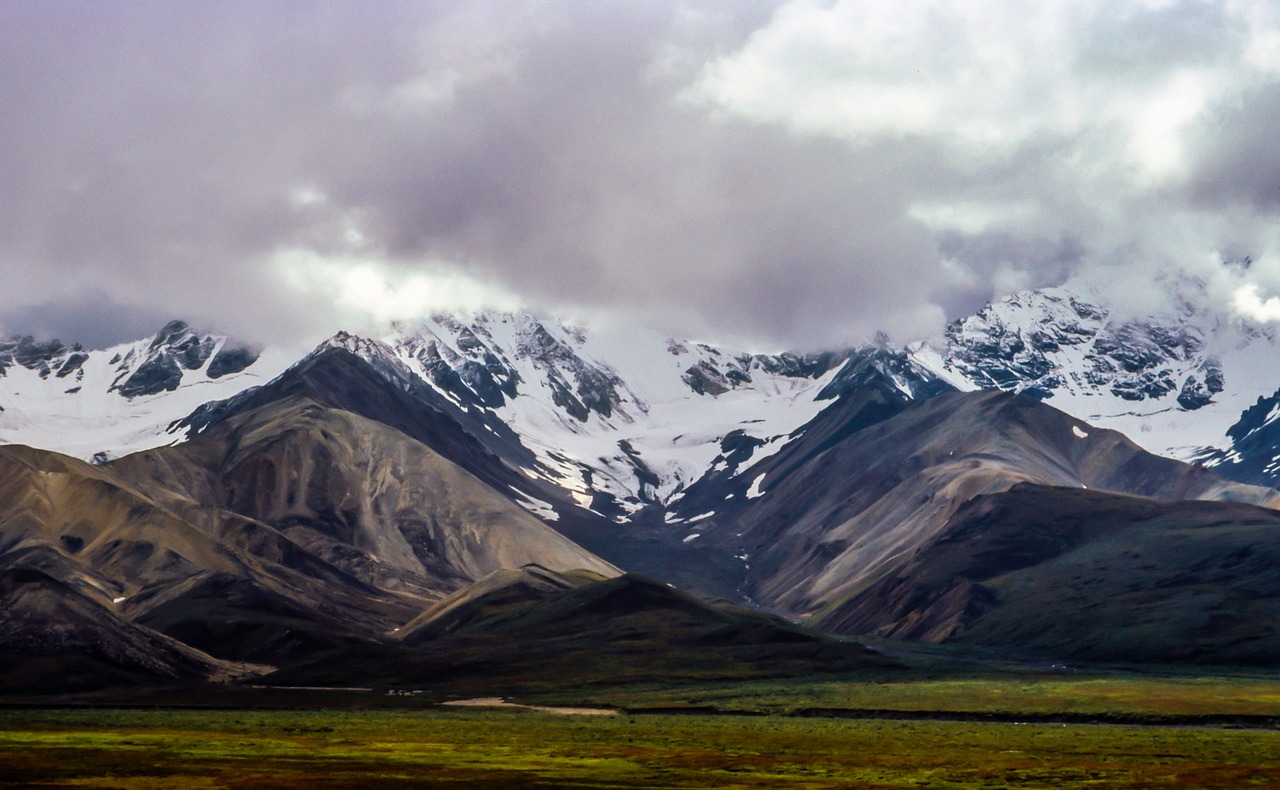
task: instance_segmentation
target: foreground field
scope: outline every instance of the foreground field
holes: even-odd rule
[[[0,710],[0,785],[54,787],[406,787],[436,784],[452,787],[901,787],[1020,786],[1229,787],[1280,785],[1280,733],[1260,730],[1083,725],[861,720],[780,717],[667,715],[564,716],[546,712],[431,708],[418,711],[109,710]]]

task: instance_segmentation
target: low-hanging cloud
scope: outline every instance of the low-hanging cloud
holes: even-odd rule
[[[118,307],[120,319],[94,318],[86,342],[124,340],[143,316],[173,315],[250,339],[295,341],[435,309],[527,306],[554,311],[619,313],[682,334],[774,347],[814,347],[852,341],[882,329],[899,339],[924,336],[1009,289],[1053,284],[1096,270],[1145,283],[1154,269],[1200,278],[1227,304],[1242,285],[1280,289],[1280,206],[1268,127],[1280,92],[1280,21],[1269,3],[1046,2],[1012,12],[1006,3],[734,2],[477,2],[465,3],[0,3],[0,266],[7,272],[0,307],[7,328],[76,337],[75,304]],[[1255,264],[1227,281],[1217,261],[1240,250]],[[73,307],[33,321],[49,303]]]

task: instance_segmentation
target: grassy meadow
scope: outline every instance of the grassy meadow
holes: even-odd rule
[[[1280,734],[1266,718],[1280,716],[1280,680],[1258,678],[993,676],[904,682],[772,681],[668,691],[656,688],[555,700],[541,696],[520,701],[621,706],[629,710],[694,708],[697,713],[620,713],[607,716],[566,715],[522,709],[485,709],[439,706],[421,698],[350,695],[340,708],[0,708],[0,786],[153,788],[256,787],[672,787],[1280,787]],[[927,716],[961,712],[993,714],[999,721],[898,720],[865,716],[870,709]],[[1258,717],[1246,726],[1175,726],[1178,716]],[[1094,723],[1017,722],[1017,715],[1096,715]]]
[[[895,678],[888,676],[874,682],[853,682],[838,679],[816,678],[766,680],[747,683],[704,683],[683,688],[634,686],[623,690],[594,692],[586,696],[542,695],[530,698],[632,709],[692,709],[742,713],[789,715],[840,711],[939,714],[971,713],[1010,718],[1022,716],[1131,721],[1142,723],[1194,723],[1195,718],[1230,719],[1275,718],[1280,724],[1280,680],[1271,677],[1249,676],[1169,676],[1126,673],[1099,675],[996,673],[988,675],[944,675],[932,678]]]

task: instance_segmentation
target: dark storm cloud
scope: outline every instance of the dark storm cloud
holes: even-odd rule
[[[0,325],[0,331],[7,325],[16,333],[31,335],[40,340],[59,339],[68,344],[79,343],[86,348],[104,348],[148,336],[156,332],[174,317],[146,306],[123,305],[115,302],[102,291],[72,294],[57,301],[18,307],[5,316]]]
[[[262,294],[271,281],[260,272],[273,249],[296,244],[331,254],[345,250],[342,221],[359,218],[363,253],[410,270],[425,256],[445,260],[540,303],[653,311],[691,331],[754,334],[756,340],[814,341],[894,322],[908,290],[883,276],[884,267],[919,267],[932,253],[924,230],[900,219],[900,196],[873,183],[876,156],[729,119],[715,120],[673,98],[692,73],[677,62],[660,72],[663,45],[732,46],[768,17],[766,5],[703,4],[694,9],[630,3],[531,3],[513,15],[510,4],[364,6],[250,3],[241,6],[176,4],[112,6],[9,4],[3,10],[6,159],[14,171],[0,214],[5,259],[33,274],[5,305],[13,316],[63,282],[86,279],[122,302],[148,309],[155,300],[204,320],[259,321],[241,309],[290,312],[289,293]],[[325,205],[303,209],[289,203],[292,191],[306,187],[323,196]],[[435,78],[442,95],[420,97]]]
[[[1060,284],[1081,268],[1085,252],[1077,238],[1065,236],[1055,240],[1041,237],[1021,237],[999,231],[966,234],[954,231],[945,231],[938,235],[938,250],[949,260],[967,269],[972,274],[967,284],[958,284],[942,293],[943,307],[949,315],[964,315],[991,297],[991,284],[1003,277],[1011,278],[1010,285],[1016,288],[1031,288]]]
[[[1189,184],[1189,191],[1197,202],[1212,208],[1243,204],[1265,211],[1275,211],[1280,205],[1280,158],[1274,155],[1277,119],[1280,115],[1280,84],[1271,84],[1249,94],[1238,104],[1223,109],[1216,124],[1196,141],[1198,146],[1197,168]]]
[[[373,271],[393,296],[422,273],[457,272],[541,308],[621,312],[682,332],[776,346],[840,343],[884,328],[899,337],[923,335],[1011,286],[1051,284],[1112,253],[1166,243],[1165,216],[1192,210],[1224,190],[1261,190],[1266,174],[1245,172],[1244,162],[1265,147],[1266,88],[1229,131],[1230,146],[1182,149],[1178,123],[1205,133],[1206,118],[1142,106],[1180,68],[1228,84],[1255,23],[1214,3],[1028,14],[1047,38],[1024,45],[1001,8],[912,10],[866,25],[878,4],[577,2],[546,0],[524,3],[0,3],[0,265],[10,274],[0,298],[0,325],[115,338],[169,315],[263,339],[297,339],[386,312],[355,299],[343,272]],[[78,326],[76,314],[44,307],[72,303],[91,291],[122,314]],[[1200,174],[1183,185],[1168,181],[1179,167]],[[1176,205],[1154,202],[1151,177]],[[1216,108],[1232,98],[1215,87]]]

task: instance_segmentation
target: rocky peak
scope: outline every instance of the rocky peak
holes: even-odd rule
[[[976,315],[951,323],[946,329],[947,365],[980,386],[992,386],[1045,399],[1061,392],[1104,392],[1127,401],[1159,400],[1172,395],[1170,407],[1188,410],[1203,407],[1226,386],[1221,364],[1206,353],[1204,330],[1193,322],[1193,308],[1184,304],[1177,313],[1140,320],[1115,321],[1107,310],[1059,287],[1018,293],[982,308]]]
[[[79,344],[67,348],[59,339],[38,340],[32,336],[28,335],[0,340],[0,375],[4,375],[5,370],[15,365],[37,371],[42,378],[46,378],[55,370],[61,371],[73,356],[78,357],[80,362],[71,364],[64,376],[75,370],[85,357]]]
[[[543,375],[552,392],[553,402],[580,422],[586,422],[593,412],[607,419],[622,405],[623,399],[619,390],[622,384],[618,376],[606,367],[596,366],[584,359],[539,321],[528,316],[520,316],[517,321],[517,358],[527,358]],[[581,332],[565,331],[580,346],[585,340]]]
[[[129,399],[177,389],[186,372],[205,371],[210,378],[217,378],[239,372],[253,364],[258,358],[258,353],[246,347],[229,345],[224,337],[194,332],[185,321],[173,320],[168,323],[150,340],[136,344],[126,352],[113,358],[117,374],[110,389]],[[60,367],[58,376],[66,375]]]
[[[895,390],[907,400],[922,400],[944,392],[953,391],[954,387],[941,379],[938,375],[917,362],[908,351],[899,351],[881,344],[864,346],[849,353],[841,369],[816,396],[816,400],[829,400],[838,398],[852,391],[865,388],[882,389],[886,387]]]

